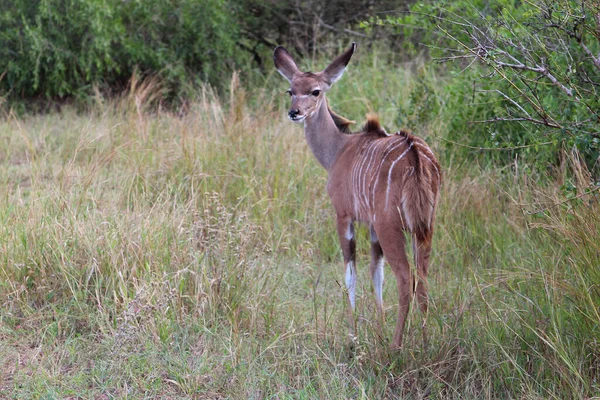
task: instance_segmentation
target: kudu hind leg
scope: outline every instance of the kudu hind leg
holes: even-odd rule
[[[393,339],[392,347],[397,349],[401,347],[404,328],[410,305],[412,294],[412,276],[406,252],[405,239],[404,234],[401,229],[387,229],[386,235],[378,237],[386,259],[395,275],[399,299],[399,305],[397,322]]]
[[[354,228],[352,221],[344,218],[338,218],[337,223],[337,230],[342,251],[344,260],[345,272],[345,283],[349,301],[348,316],[352,332],[351,331],[352,336],[356,334],[356,327],[353,312],[355,308],[356,288],[356,280],[357,276],[356,265],[356,250]]]
[[[371,258],[370,271],[374,290],[379,322],[379,327],[382,333],[383,331],[384,322],[383,301],[384,266],[384,255],[376,233],[373,227],[370,228],[371,250]]]
[[[422,327],[423,341],[426,347],[428,343],[426,329],[426,325],[428,313],[428,285],[427,280],[431,249],[431,233],[422,239],[415,235],[413,242],[415,262],[417,271],[416,290],[416,294],[419,307],[423,315]]]

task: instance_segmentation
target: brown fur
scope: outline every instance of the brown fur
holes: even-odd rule
[[[341,132],[348,134],[352,134],[350,127],[350,125],[352,125],[356,123],[336,113],[327,105],[328,110],[335,124]]]
[[[404,180],[405,187],[402,193],[402,210],[411,217],[412,225],[410,228],[411,232],[415,234],[418,240],[429,240],[432,233],[432,228],[435,216],[435,209],[437,201],[438,191],[441,181],[441,176],[434,176],[435,170],[440,171],[439,164],[423,140],[405,131],[401,131],[400,134],[405,136],[408,142],[413,144],[411,151],[414,157],[414,162],[412,166],[411,173],[406,173]],[[425,157],[430,159],[422,159]]]
[[[366,133],[373,134],[380,137],[386,137],[388,136],[386,132],[381,125],[378,118],[375,114],[367,114],[367,121],[364,126],[362,130]]]
[[[400,347],[412,295],[416,292],[418,304],[426,317],[427,311],[427,278],[436,208],[441,184],[441,169],[431,150],[423,140],[404,130],[390,136],[385,132],[376,116],[369,114],[363,132],[348,136],[350,121],[334,113],[327,104],[325,93],[341,76],[355,49],[354,43],[347,51],[338,57],[322,72],[311,74],[301,73],[287,50],[279,47],[275,50],[274,57],[276,68],[290,83],[293,95],[289,116],[293,121],[304,122],[305,136],[310,149],[329,174],[327,189],[336,212],[338,233],[346,269],[346,283],[352,312],[354,305],[356,284],[354,222],[364,222],[371,230],[371,274],[375,287],[377,306],[382,324],[384,314],[382,301],[383,279],[382,261],[385,256],[395,276],[399,299],[398,317],[392,347]],[[407,256],[405,232],[412,236],[417,276],[414,282]],[[312,96],[316,87],[324,93]],[[425,331],[423,322],[423,336],[426,341]]]

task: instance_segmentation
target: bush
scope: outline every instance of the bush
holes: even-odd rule
[[[88,93],[92,85],[118,89],[124,87],[137,68],[142,73],[158,74],[170,94],[180,93],[183,84],[199,79],[216,84],[232,70],[235,60],[234,47],[238,30],[232,13],[224,0],[177,0],[166,2],[159,0],[113,0],[99,1],[77,0],[17,0],[9,3],[0,13],[0,72],[5,76],[0,82],[0,90],[13,98],[39,97],[57,99]]]
[[[449,3],[441,1],[415,4],[411,9],[412,14],[371,21],[375,23],[390,25],[392,30],[402,30],[406,36],[415,37],[428,46],[433,57],[442,63],[455,62],[455,77],[450,84],[448,109],[451,113],[451,140],[476,148],[500,148],[511,150],[495,153],[490,157],[507,163],[513,160],[516,154],[524,154],[528,160],[536,162],[538,166],[557,165],[561,163],[562,150],[576,148],[581,154],[588,168],[597,170],[600,152],[600,39],[598,32],[600,21],[596,17],[600,10],[599,6],[592,1],[530,2],[503,0],[491,3],[482,1]]]
[[[134,73],[157,76],[167,98],[190,97],[192,84],[202,81],[222,89],[222,82],[228,81],[233,71],[272,73],[271,55],[275,45],[284,44],[305,56],[314,56],[315,52],[340,39],[346,44],[357,36],[364,44],[369,40],[364,33],[353,31],[360,21],[382,10],[406,7],[407,0],[387,0],[376,5],[364,0],[319,2],[313,0],[299,3],[294,0],[279,1],[237,0],[101,0],[14,0],[0,9],[0,94],[12,99],[40,98],[54,100],[88,95],[95,85],[104,91],[122,91]]]

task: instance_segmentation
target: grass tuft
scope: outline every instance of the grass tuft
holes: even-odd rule
[[[388,278],[384,288],[386,321],[380,332],[367,268],[359,268],[357,338],[348,338],[341,260],[325,185],[327,178],[308,151],[301,130],[284,119],[285,98],[274,95],[283,82],[267,79],[264,88],[243,88],[234,74],[226,101],[206,86],[192,103],[175,112],[160,108],[160,84],[152,79],[132,80],[129,92],[120,99],[98,98],[84,114],[68,108],[59,113],[22,117],[9,115],[0,121],[0,185],[0,397],[15,398],[267,398],[590,398],[600,393],[600,212],[598,193],[573,154],[565,155],[564,173],[532,181],[516,165],[501,171],[463,165],[449,152],[438,150],[446,174],[437,223],[430,279],[429,348],[423,349],[420,326],[423,316],[411,311],[403,351],[388,350],[396,313],[395,283]],[[342,81],[331,103],[335,109],[357,121],[369,109],[379,110],[389,130],[404,121],[436,147],[446,133],[443,81],[422,67],[384,75],[376,54],[371,61],[362,60]],[[359,230],[359,265],[368,264],[366,230]]]

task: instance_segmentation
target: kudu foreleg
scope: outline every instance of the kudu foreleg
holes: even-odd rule
[[[344,260],[345,272],[345,284],[348,295],[349,304],[348,311],[348,316],[350,324],[352,330],[351,334],[356,334],[356,327],[353,312],[355,308],[357,274],[356,267],[356,250],[354,226],[351,220],[344,218],[338,218],[337,223],[337,230],[342,251]]]
[[[384,255],[376,233],[373,227],[370,228],[371,250],[371,259],[370,270],[376,302],[379,321],[379,328],[383,334],[384,319],[383,304],[384,265]]]

